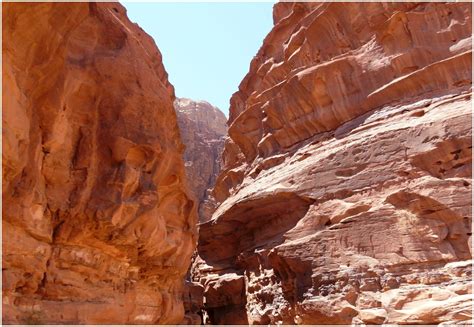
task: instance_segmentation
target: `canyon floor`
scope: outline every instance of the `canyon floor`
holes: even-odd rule
[[[7,324],[87,324],[332,325],[472,325],[472,3],[388,2],[277,2],[273,8],[274,25],[249,65],[249,70],[230,99],[229,118],[207,101],[176,97],[157,43],[129,18],[120,3],[2,3],[2,87],[2,323]]]

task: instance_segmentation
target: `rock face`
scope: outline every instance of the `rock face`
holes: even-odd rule
[[[224,145],[224,137],[227,132],[226,119],[225,115],[217,108],[205,101],[195,101],[184,98],[179,98],[175,100],[175,107],[177,114],[182,139],[186,148],[184,156],[187,177],[191,188],[200,204],[199,209],[199,213],[200,221],[204,221],[209,220],[214,208],[215,202],[212,196],[207,190],[214,185],[221,168],[221,155]]]
[[[159,51],[150,37],[127,19],[124,8],[118,3],[31,4],[5,3],[3,7],[3,317],[3,323],[83,324],[178,323],[183,319],[184,311],[182,296],[184,280],[196,242],[196,209],[184,184],[185,175],[179,131],[173,106],[174,89],[168,82]]]
[[[209,222],[200,225],[199,259],[194,262],[193,277],[204,286],[204,305],[207,323],[258,324],[325,324],[376,323],[431,324],[471,320],[470,267],[472,155],[471,130],[471,5],[467,3],[277,3],[274,8],[274,26],[250,66],[250,71],[231,100],[229,135],[223,154],[223,170],[212,193],[220,204]]]
[[[201,325],[203,321],[202,319],[203,297],[203,286],[199,283],[186,280],[185,283],[184,295],[183,297],[185,312],[185,316],[183,320],[180,324],[187,325]]]

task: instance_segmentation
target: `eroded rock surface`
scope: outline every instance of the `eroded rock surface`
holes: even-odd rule
[[[124,8],[118,3],[31,4],[3,3],[3,293],[3,322],[25,324],[113,324],[178,323],[183,319],[184,311],[182,296],[184,280],[195,245],[197,216],[194,204],[184,184],[185,172],[181,156],[183,148],[173,107],[174,89],[168,82],[159,51],[150,37],[127,19]]]
[[[471,193],[472,189],[471,96],[471,5],[466,3],[279,3],[274,6],[274,27],[251,64],[250,71],[231,100],[229,135],[223,154],[224,167],[212,192],[219,204],[210,221],[200,225],[199,258],[194,262],[193,278],[204,286],[204,305],[207,323],[316,324],[384,323],[427,324],[471,321]]]
[[[217,108],[205,101],[196,101],[185,98],[179,98],[175,100],[175,107],[177,114],[182,139],[186,148],[184,154],[186,172],[191,189],[194,193],[199,203],[199,215],[200,221],[205,221],[209,220],[214,209],[215,203],[214,199],[208,191],[215,183],[216,179],[221,167],[221,155],[224,145],[224,138],[227,132],[226,119],[225,115]]]

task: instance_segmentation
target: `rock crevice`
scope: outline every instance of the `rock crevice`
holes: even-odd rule
[[[184,154],[186,172],[190,187],[196,198],[199,204],[199,217],[200,221],[208,221],[216,204],[214,197],[209,193],[221,169],[221,156],[224,145],[227,128],[225,115],[217,108],[205,101],[196,101],[185,98],[177,98],[174,103],[182,139],[186,148]]]

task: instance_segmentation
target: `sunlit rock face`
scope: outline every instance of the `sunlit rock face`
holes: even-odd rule
[[[471,82],[471,5],[467,3],[279,3],[274,6],[274,26],[250,66],[250,70],[231,100],[229,135],[223,154],[224,166],[212,194],[220,204],[209,222],[200,225],[199,258],[194,264],[194,279],[204,285],[205,320],[209,323],[315,324],[386,323],[422,324],[452,323],[471,320],[471,182]]]
[[[152,39],[126,17],[125,10],[119,3],[29,4],[3,3],[3,10],[3,319],[3,323],[36,324],[114,324],[177,323],[183,320],[184,310],[182,296],[185,276],[196,241],[196,208],[185,186],[185,173],[182,158],[183,149],[173,106],[174,90],[169,83],[161,61],[161,56]]]
[[[179,98],[175,100],[175,107],[177,114],[182,140],[186,148],[184,154],[186,173],[190,185],[189,185],[199,203],[199,215],[200,221],[206,221],[210,219],[215,205],[215,200],[207,190],[214,185],[221,168],[221,155],[224,145],[224,140],[227,130],[226,123],[227,119],[223,113],[216,107],[205,101],[197,101],[185,98]]]

